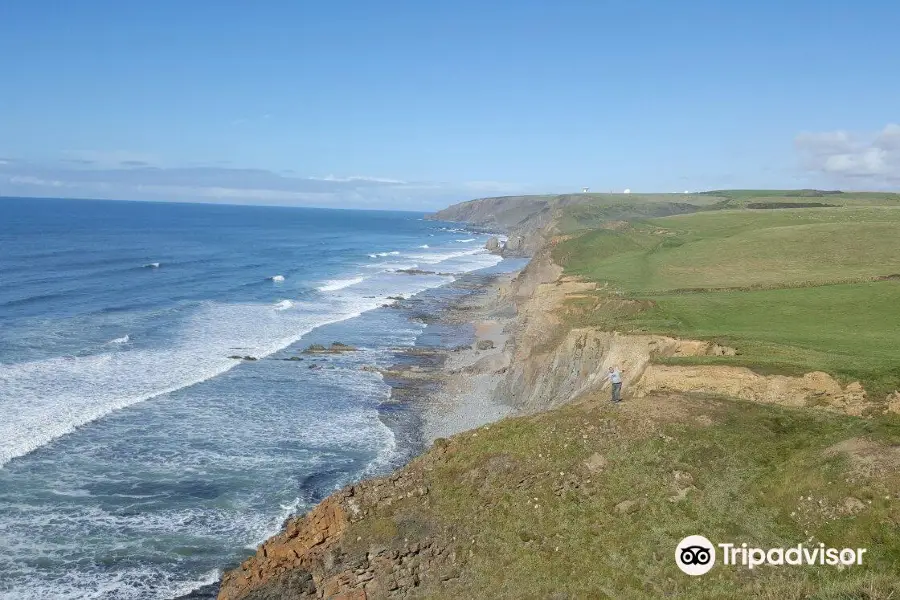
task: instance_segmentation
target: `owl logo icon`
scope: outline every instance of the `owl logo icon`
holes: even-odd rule
[[[677,566],[685,573],[692,576],[702,575],[711,570],[715,563],[715,547],[708,539],[703,536],[697,535],[692,535],[683,539],[676,547],[675,556]]]

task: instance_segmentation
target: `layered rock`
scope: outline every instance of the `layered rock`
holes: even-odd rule
[[[283,532],[262,544],[255,554],[222,577],[218,600],[269,600],[329,598],[342,600],[395,597],[400,598],[412,594],[422,583],[452,579],[457,558],[450,538],[444,531],[424,532],[417,539],[401,538],[396,531],[381,532],[379,526],[393,526],[396,512],[406,506],[428,501],[428,470],[445,452],[445,447],[439,443],[436,448],[389,477],[368,480],[355,486],[349,486],[325,500],[305,515],[287,521]]]

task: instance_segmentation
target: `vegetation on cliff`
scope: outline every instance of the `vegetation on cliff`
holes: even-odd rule
[[[900,393],[900,218],[900,195],[740,190],[705,194],[637,196],[593,194],[475,201],[454,207],[438,216],[517,230],[541,251],[508,293],[519,311],[513,360],[499,389],[525,411],[564,406],[503,421],[436,442],[433,449],[392,475],[346,488],[296,520],[222,581],[221,600],[296,598],[685,598],[841,599],[900,597]],[[673,557],[679,540],[695,533],[720,543],[772,548],[798,545],[867,548],[864,564],[845,567],[716,567],[702,578],[680,572]],[[711,386],[727,373],[767,387],[764,400],[743,392],[683,393],[665,379],[681,367],[681,378],[698,378],[698,369],[709,369]],[[635,394],[613,407],[599,385],[607,361],[640,364],[625,386]],[[827,403],[842,395],[862,398],[867,408],[853,412]],[[788,403],[770,395],[796,388],[803,393]],[[802,378],[759,377],[742,366],[764,374],[808,375]]]
[[[225,579],[221,598],[501,598],[629,598],[634,597],[799,599],[878,598],[900,593],[900,422],[887,418],[871,420],[701,396],[657,395],[611,408],[605,395],[591,394],[561,409],[504,421],[437,442],[431,451],[391,477],[365,482],[339,494],[287,532],[301,532],[268,543],[261,555]],[[720,566],[706,576],[694,578],[681,574],[672,558],[679,539],[697,533],[716,541],[763,547],[818,545],[868,548],[866,563],[844,569],[796,567],[745,569]],[[324,525],[304,534],[311,524]]]
[[[825,370],[845,381],[860,380],[873,398],[882,398],[900,387],[900,310],[900,206],[856,206],[848,207],[769,210],[727,210],[636,221],[615,229],[597,229],[565,240],[554,247],[554,259],[571,274],[603,284],[596,293],[573,300],[568,308],[572,325],[608,327],[718,341],[739,350],[736,356],[711,356],[670,359],[676,362],[742,365],[763,371],[796,374]],[[609,303],[611,295],[621,302]]]

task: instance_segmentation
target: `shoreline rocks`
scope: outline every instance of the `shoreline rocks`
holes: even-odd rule
[[[303,354],[333,354],[357,351],[358,348],[339,342],[333,342],[329,347],[319,344],[312,344],[302,351]]]

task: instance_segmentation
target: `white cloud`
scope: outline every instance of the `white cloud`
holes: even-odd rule
[[[838,181],[861,181],[874,186],[891,186],[900,184],[900,125],[889,124],[879,132],[866,134],[843,131],[812,133],[802,133],[795,138],[795,145],[805,169]]]
[[[86,154],[70,163],[37,164],[24,161],[13,161],[13,166],[4,167],[5,178],[0,177],[0,195],[84,197],[133,200],[187,201],[334,207],[389,208],[416,210],[431,210],[478,196],[528,192],[527,187],[495,182],[411,182],[385,177],[357,176],[297,177],[265,170],[218,167],[186,167],[170,168],[150,166],[139,160],[139,155],[116,153],[110,155]],[[104,163],[113,162],[115,167],[98,166],[92,161],[101,159]]]
[[[332,175],[328,175],[324,177],[308,177],[307,179],[315,181],[338,182],[366,182],[375,183],[398,184],[406,184],[406,181],[394,179],[362,176],[339,177]]]
[[[66,187],[67,183],[63,181],[43,179],[37,177],[25,175],[26,176],[14,176],[9,178],[9,183],[16,185],[21,185],[43,187]]]
[[[122,166],[146,166],[159,164],[157,157],[149,154],[124,150],[104,151],[79,150],[65,152],[63,161],[70,163],[93,167],[101,167],[114,168]]]
[[[204,198],[226,200],[247,200],[286,202],[312,202],[330,199],[334,195],[325,193],[314,193],[267,189],[213,187],[158,185],[146,185],[138,184],[135,189],[141,192],[193,199]]]

